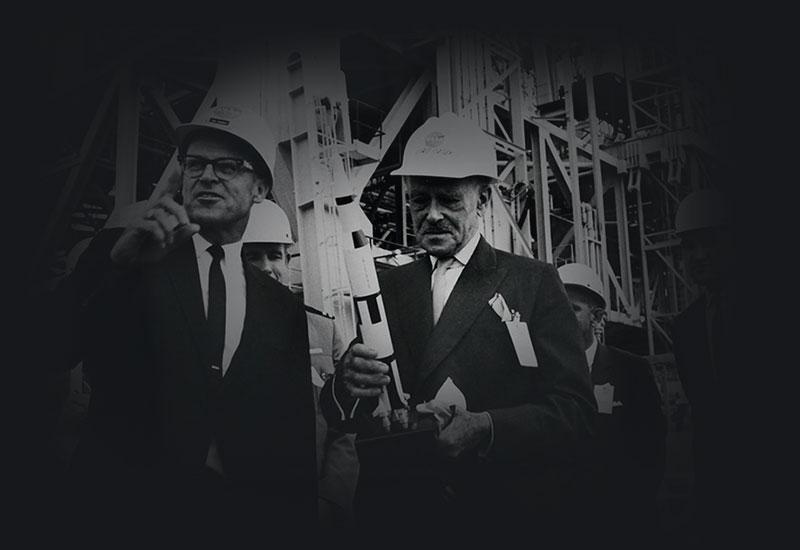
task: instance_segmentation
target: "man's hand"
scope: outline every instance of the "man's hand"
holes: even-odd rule
[[[449,424],[453,417],[455,405],[449,405],[439,400],[435,399],[430,401],[422,403],[416,405],[416,412],[424,414],[432,414],[437,424],[439,431],[443,429]]]
[[[455,458],[465,452],[479,447],[483,448],[488,445],[491,431],[491,420],[487,412],[473,413],[457,406],[452,406],[452,419],[439,433],[437,442],[439,450],[446,456]]]
[[[179,183],[170,177],[170,180],[156,187],[148,202],[148,208],[144,214],[130,223],[111,251],[111,258],[114,263],[121,266],[128,266],[159,261],[178,245],[200,230],[199,225],[191,223],[184,207],[176,202],[173,197]]]
[[[340,373],[337,377],[340,381],[348,396],[353,398],[376,397],[380,395],[384,386],[388,385],[390,381],[388,374],[389,368],[386,364],[376,360],[377,352],[365,345],[357,343],[350,347],[343,357],[340,363]]]

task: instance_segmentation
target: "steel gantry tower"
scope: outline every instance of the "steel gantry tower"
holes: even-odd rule
[[[669,321],[693,295],[671,226],[678,201],[691,190],[711,185],[716,164],[708,131],[715,121],[706,114],[714,98],[701,80],[696,45],[675,39],[656,41],[617,31],[601,40],[572,33],[494,35],[472,30],[418,33],[324,32],[203,41],[189,37],[118,39],[117,50],[96,55],[91,69],[77,70],[53,92],[52,109],[72,113],[63,120],[72,131],[59,138],[42,180],[52,192],[36,257],[36,267],[51,265],[56,276],[65,268],[51,259],[64,256],[76,243],[101,229],[113,209],[146,198],[157,180],[174,176],[177,166],[172,138],[175,125],[190,120],[199,107],[223,98],[260,112],[273,126],[279,140],[273,197],[288,212],[297,244],[292,251],[293,286],[310,305],[336,315],[346,335],[353,335],[354,319],[343,261],[333,190],[342,177],[360,194],[365,232],[373,239],[376,260],[382,269],[408,261],[417,253],[401,178],[388,175],[399,164],[405,140],[427,117],[448,111],[474,121],[495,141],[498,182],[482,224],[482,234],[495,247],[558,265],[576,260],[592,267],[604,280],[610,324],[645,328],[648,354],[669,351]],[[87,37],[70,37],[63,46],[86,50]]]

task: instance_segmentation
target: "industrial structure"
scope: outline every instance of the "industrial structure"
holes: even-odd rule
[[[190,32],[161,36],[64,35],[54,49],[53,120],[63,121],[51,137],[53,156],[41,178],[50,203],[42,211],[42,232],[32,269],[51,265],[50,275],[57,277],[64,268],[50,262],[102,228],[112,210],[146,198],[157,180],[174,176],[177,166],[173,135],[175,126],[221,97],[260,112],[273,124],[279,140],[274,197],[289,213],[298,243],[295,253],[296,288],[308,304],[335,315],[348,335],[354,330],[353,308],[344,268],[333,190],[336,178],[347,178],[361,194],[365,232],[372,237],[376,260],[382,269],[409,260],[417,252],[400,178],[388,175],[398,165],[405,138],[429,116],[449,111],[477,122],[495,141],[498,181],[481,232],[496,247],[559,265],[574,261],[588,264],[602,277],[609,300],[609,333],[615,327],[642,327],[647,343],[636,350],[651,355],[670,351],[669,320],[691,300],[692,287],[685,274],[671,223],[679,200],[691,191],[711,185],[720,160],[710,136],[728,121],[718,93],[720,69],[712,52],[690,37],[568,33],[500,36],[474,31],[386,34],[334,31],[240,40],[201,40]]]

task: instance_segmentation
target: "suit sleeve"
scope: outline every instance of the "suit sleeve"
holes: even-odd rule
[[[346,345],[341,334],[338,329],[335,320],[332,323],[332,357],[334,364],[341,359],[342,356],[349,346]]]
[[[355,434],[344,433],[329,427],[325,445],[325,456],[320,474],[319,485],[319,496],[335,505],[344,518],[349,519],[353,517],[353,501],[358,480],[360,466],[355,445]]]
[[[346,433],[329,426],[325,443],[324,456],[319,482],[319,496],[335,506],[342,519],[349,520],[353,518],[353,501],[359,473],[359,463],[355,443],[355,434]],[[336,323],[332,321],[331,348],[332,358],[335,362],[339,360],[346,349],[343,339],[337,329]]]
[[[326,380],[320,394],[319,402],[322,413],[329,426],[344,433],[354,433],[358,431],[360,424],[364,417],[368,417],[375,409],[378,403],[378,397],[366,398],[354,398],[349,396],[341,377],[341,371],[339,363],[342,357],[354,344],[361,342],[360,333],[346,347],[342,345],[342,351],[336,363],[335,375]],[[337,353],[334,347],[334,355]]]
[[[291,471],[281,473],[283,494],[280,498],[284,498],[287,505],[295,505],[298,509],[286,517],[315,517],[317,512],[318,485],[316,463],[316,425],[314,396],[312,390],[311,373],[312,369],[309,352],[307,317],[303,306],[291,296],[287,304],[294,309],[293,336],[289,352],[289,356],[292,366],[289,370],[293,375],[291,387],[286,388],[287,397],[292,396],[286,402],[292,404],[292,422],[294,438],[290,452],[294,454]]]
[[[110,258],[110,252],[122,232],[121,228],[100,231],[81,256],[74,272],[63,281],[55,291],[39,298],[34,307],[38,321],[37,334],[44,334],[47,345],[31,346],[32,360],[46,370],[64,370],[72,368],[84,358],[87,335],[91,333],[93,324],[102,324],[104,317],[109,322],[117,317],[119,308],[115,305],[115,301],[123,300],[130,296],[136,270],[122,270],[114,266]]]
[[[593,424],[596,408],[585,354],[580,344],[577,322],[569,304],[566,293],[554,267],[547,264],[537,289],[533,307],[528,324],[539,365],[537,369],[540,376],[542,391],[527,403],[519,406],[490,410],[493,428],[493,443],[487,458],[502,460],[511,460],[534,455],[549,455],[559,460],[571,460],[585,450],[593,431]]]
[[[667,429],[666,419],[663,413],[660,394],[656,385],[649,363],[643,360],[633,364],[631,370],[634,404],[632,443],[636,444],[632,452],[641,471],[642,490],[646,491],[654,495],[658,490],[663,476],[665,465],[665,441]]]
[[[686,365],[686,352],[684,340],[684,333],[682,327],[686,313],[676,318],[673,327],[672,335],[673,339],[673,353],[675,360],[675,367],[685,395],[691,400],[690,387],[690,383]]]

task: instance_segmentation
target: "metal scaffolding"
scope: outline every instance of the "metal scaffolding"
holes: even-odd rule
[[[78,241],[99,231],[113,208],[146,198],[156,180],[170,176],[175,169],[173,130],[179,122],[187,122],[204,102],[231,97],[261,113],[273,124],[279,142],[273,196],[287,211],[298,243],[294,255],[295,286],[307,303],[337,316],[346,335],[353,334],[354,320],[341,253],[332,188],[343,177],[360,193],[365,225],[382,266],[398,265],[416,251],[401,179],[388,174],[398,165],[405,140],[428,116],[450,111],[474,121],[495,140],[498,180],[481,232],[495,247],[558,265],[573,261],[587,263],[602,277],[609,299],[609,322],[646,329],[649,354],[669,351],[669,321],[690,299],[692,292],[672,228],[676,205],[690,190],[710,185],[716,163],[707,133],[710,124],[706,89],[691,65],[698,59],[692,45],[678,40],[655,42],[622,33],[597,45],[569,34],[544,38],[522,35],[498,36],[472,31],[382,35],[366,32],[311,33],[199,44],[188,40],[141,40],[96,76],[87,71],[82,82],[71,85],[72,100],[82,93],[94,109],[81,109],[83,136],[64,139],[42,177],[54,195],[34,267],[46,266],[55,251],[61,258]],[[54,110],[69,95],[62,90],[53,100]]]

